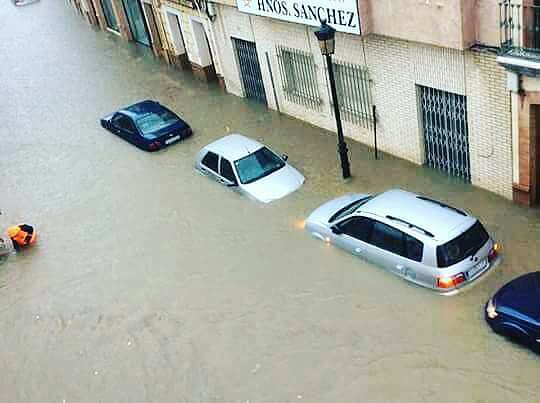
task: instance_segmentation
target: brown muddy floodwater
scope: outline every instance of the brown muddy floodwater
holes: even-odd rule
[[[11,257],[0,265],[0,402],[539,402],[540,357],[491,333],[483,320],[482,305],[498,287],[521,273],[537,269],[540,255],[540,217],[537,210],[517,207],[510,202],[427,169],[385,156],[376,162],[368,149],[349,140],[354,180],[346,185],[339,180],[335,136],[195,81],[191,75],[169,69],[146,52],[107,33],[93,31],[66,1],[44,1],[18,9],[5,0],[0,6],[0,155],[2,228],[22,220],[35,225],[40,233],[39,245],[26,253]],[[338,250],[313,240],[295,224],[323,201],[349,191],[377,191],[396,186],[428,194],[479,215],[492,235],[504,245],[504,261],[470,291],[453,297],[439,297]],[[302,189],[272,205],[256,204],[195,173],[192,160],[198,148],[230,130],[254,136],[287,155],[308,179]],[[98,118],[119,107],[144,98],[156,98],[184,116],[194,126],[195,136],[158,154],[144,153],[100,128]]]

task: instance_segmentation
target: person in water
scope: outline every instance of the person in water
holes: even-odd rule
[[[15,250],[19,250],[35,243],[37,235],[36,232],[32,226],[25,224],[21,224],[9,227],[7,231],[8,235],[12,242]]]

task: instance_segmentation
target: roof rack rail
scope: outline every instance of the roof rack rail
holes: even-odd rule
[[[463,211],[457,208],[453,207],[441,202],[424,196],[418,195],[416,197],[421,200],[433,203],[438,205],[441,207],[450,209],[463,216],[467,216],[467,214]]]
[[[418,230],[422,232],[426,235],[432,238],[434,238],[434,234],[424,229],[423,228],[408,222],[402,219],[389,215],[387,215],[386,218],[392,220],[397,221],[408,226],[409,228],[413,228]]]

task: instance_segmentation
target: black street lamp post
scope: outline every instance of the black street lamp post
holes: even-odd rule
[[[334,52],[335,44],[335,29],[326,24],[326,20],[322,20],[320,29],[315,32],[322,54],[326,59],[327,67],[329,78],[336,122],[338,139],[338,151],[340,158],[343,178],[346,179],[351,176],[350,170],[350,166],[348,158],[348,150],[344,139],[339,107],[331,57]]]

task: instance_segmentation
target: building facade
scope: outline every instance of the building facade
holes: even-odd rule
[[[518,93],[510,91],[508,67],[500,62],[501,53],[500,6],[497,0],[447,0],[443,1],[389,0],[344,0],[338,3],[328,0],[215,0],[211,2],[203,0],[153,0],[152,7],[156,22],[155,35],[150,28],[150,47],[159,37],[160,49],[153,52],[181,68],[190,68],[201,79],[219,81],[228,92],[263,103],[271,108],[331,131],[336,131],[326,67],[314,33],[323,17],[337,30],[333,67],[345,135],[370,146],[374,145],[374,122],[377,126],[377,145],[380,150],[419,164],[425,164],[500,195],[521,202],[527,202],[522,195],[526,178],[524,171],[533,169],[522,162],[518,124]],[[133,39],[125,9],[121,3],[152,0],[72,0],[93,2],[97,23],[108,28],[104,4],[110,3],[122,36]],[[535,88],[531,76],[523,84]],[[147,26],[149,12],[144,11]],[[528,127],[536,128],[535,119]]]

